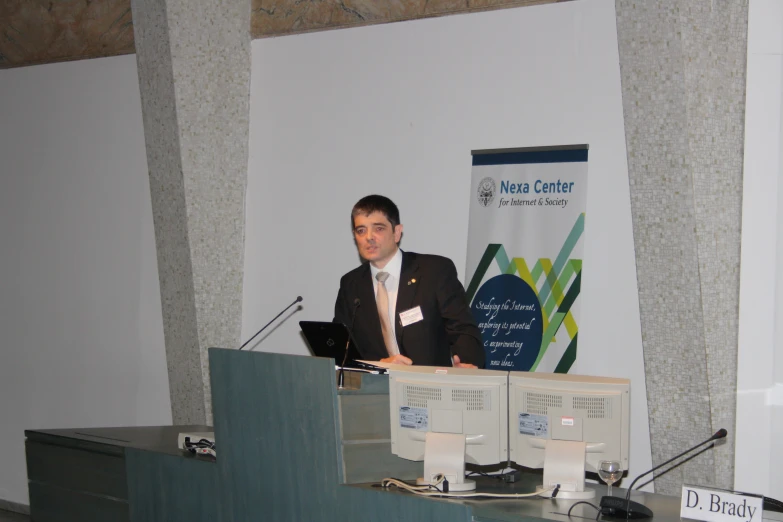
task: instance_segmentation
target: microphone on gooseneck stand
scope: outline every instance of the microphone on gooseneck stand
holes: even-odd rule
[[[643,519],[653,517],[653,512],[643,504],[630,500],[631,491],[639,479],[655,471],[681,457],[695,450],[708,443],[713,442],[713,444],[701,451],[705,451],[711,449],[714,445],[714,441],[727,437],[727,430],[722,428],[716,432],[713,436],[644,473],[635,478],[628,489],[625,499],[621,497],[603,496],[600,503],[601,514],[614,517],[629,519]],[[677,463],[670,470],[676,468],[688,460]]]
[[[353,302],[354,306],[351,323],[351,326],[348,330],[348,338],[346,342],[344,358],[340,367],[338,378],[338,388],[343,390],[344,386],[344,367],[347,361],[348,351],[349,346],[351,338],[356,315],[357,310],[361,303],[360,299],[356,297]]]
[[[285,308],[276,316],[268,323],[257,332],[241,346],[240,346],[239,350],[241,350],[270,325],[278,318],[290,308],[304,299],[299,295],[292,303]]]

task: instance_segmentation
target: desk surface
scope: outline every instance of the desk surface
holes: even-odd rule
[[[126,427],[41,430],[25,430],[25,437],[31,441],[93,451],[113,455],[123,455],[125,448],[132,448],[179,456],[189,456],[178,448],[178,433],[183,432],[200,432],[213,431],[212,427],[200,425],[182,426]]]
[[[496,498],[468,498],[464,499],[429,497],[433,501],[458,503],[470,506],[476,520],[511,522],[532,518],[544,520],[552,520],[571,522],[581,519],[595,520],[598,512],[587,504],[578,505],[573,509],[570,519],[566,514],[571,506],[579,501],[559,499],[552,500],[537,497],[500,499]],[[657,522],[680,522],[680,498],[642,492],[633,492],[631,499],[640,502],[651,509],[655,515],[653,520]],[[487,493],[519,494],[534,491],[536,485],[540,480],[541,476],[533,473],[510,485],[494,478],[482,477],[471,477],[477,484],[477,491]],[[601,497],[606,494],[606,486],[602,484],[588,484],[589,488],[596,490],[596,497],[588,502],[597,505]],[[378,490],[373,484],[358,484],[344,487]],[[412,496],[412,493],[390,488],[387,494]],[[625,496],[626,490],[614,487],[614,496]],[[613,520],[603,516],[602,520]]]

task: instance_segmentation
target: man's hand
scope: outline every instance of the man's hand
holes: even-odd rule
[[[409,358],[400,354],[394,356],[381,359],[381,362],[395,364],[412,365],[412,360]]]
[[[460,356],[454,355],[453,358],[453,363],[454,367],[463,368],[470,368],[477,369],[477,366],[469,363],[461,363],[459,357]]]

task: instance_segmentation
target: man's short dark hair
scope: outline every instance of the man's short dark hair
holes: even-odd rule
[[[399,210],[392,200],[384,196],[378,195],[369,195],[359,200],[354,206],[351,213],[351,230],[354,230],[354,217],[358,215],[368,215],[376,212],[380,212],[384,214],[391,224],[393,229],[400,224]]]

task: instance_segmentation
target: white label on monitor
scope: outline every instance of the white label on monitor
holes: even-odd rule
[[[419,430],[427,430],[429,422],[428,411],[426,408],[420,408],[404,406],[399,406],[399,425],[403,428]]]
[[[540,415],[525,413],[518,413],[519,425],[519,433],[525,435],[537,437],[548,437],[548,417],[544,415]]]
[[[574,418],[572,417],[562,417],[561,420],[561,425],[566,426],[574,426]]]

